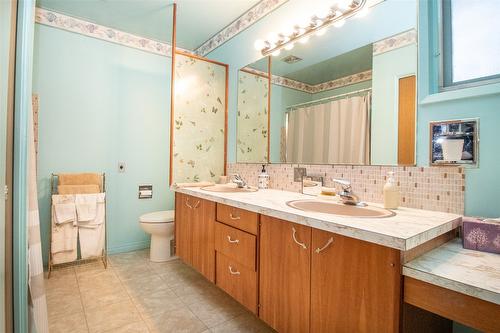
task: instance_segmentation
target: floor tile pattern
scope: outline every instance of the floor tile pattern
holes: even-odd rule
[[[115,332],[120,333],[207,332],[240,332],[265,333],[274,331],[226,294],[194,270],[179,260],[175,260],[163,263],[154,263],[149,261],[147,249],[109,256],[109,266],[105,270],[101,262],[54,270],[50,279],[45,279],[48,305],[50,333],[96,333]]]

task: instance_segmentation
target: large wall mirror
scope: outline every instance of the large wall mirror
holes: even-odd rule
[[[279,54],[271,57],[270,65],[266,67],[267,57],[262,59],[239,70],[237,162],[256,163],[265,162],[262,151],[269,143],[269,163],[383,165],[415,165],[417,47],[416,16],[416,4],[412,1],[383,2],[371,6],[368,16],[361,18],[351,17],[340,27],[330,26],[321,36],[311,36],[307,42],[299,41],[289,50],[282,49]],[[266,78],[270,67],[270,92],[269,125],[266,132],[262,120],[259,127],[253,124],[251,130],[269,135],[269,141],[254,136],[255,140],[249,140],[248,118],[259,114],[265,104],[263,90],[253,96],[261,98],[252,100],[243,96],[248,93],[249,80],[256,86],[258,74]],[[248,69],[253,69],[254,81],[242,78]],[[249,155],[256,149],[260,154]]]

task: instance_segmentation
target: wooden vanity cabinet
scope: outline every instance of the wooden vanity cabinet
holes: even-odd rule
[[[176,253],[184,262],[190,265],[203,275],[210,281],[215,282],[215,253],[214,236],[216,205],[214,202],[202,199],[179,193],[176,193],[175,206],[175,225]]]
[[[259,312],[259,317],[273,328],[279,332],[296,333],[309,333],[310,307],[310,298],[311,228],[309,227],[261,215],[260,238],[260,265],[259,298],[260,305]]]
[[[324,332],[399,332],[401,288],[400,254],[398,250],[313,228],[312,232],[311,285],[311,332],[319,333]]]
[[[399,261],[400,255],[398,250],[265,216],[261,216],[260,243],[260,302],[259,317],[279,332],[399,332],[401,278]]]

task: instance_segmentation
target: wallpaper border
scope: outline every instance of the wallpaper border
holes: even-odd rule
[[[378,55],[387,52],[409,45],[417,43],[417,33],[416,29],[412,29],[374,43],[373,44],[373,56]]]
[[[206,55],[249,27],[288,1],[289,0],[262,0],[244,13],[235,20],[214,35],[206,41],[194,51],[195,54],[203,56]]]
[[[164,56],[171,57],[172,47],[170,44],[161,42],[136,35],[102,25],[80,19],[53,11],[37,7],[35,14],[35,22],[44,25],[75,33],[128,47],[159,55]]]

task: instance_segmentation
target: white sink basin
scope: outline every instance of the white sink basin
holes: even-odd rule
[[[341,204],[333,202],[318,200],[296,200],[287,202],[287,205],[293,208],[305,211],[330,214],[347,217],[359,217],[378,218],[394,216],[394,212],[381,208],[370,206],[357,206]]]

